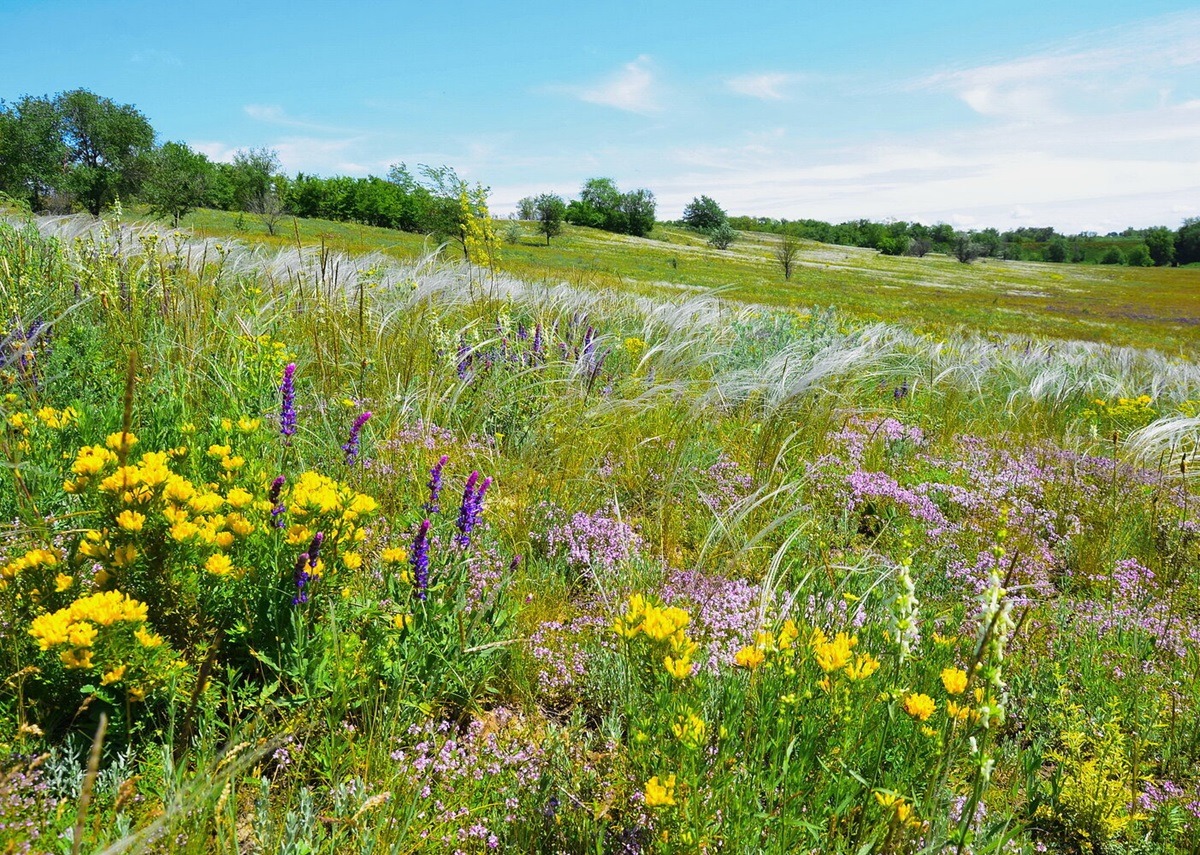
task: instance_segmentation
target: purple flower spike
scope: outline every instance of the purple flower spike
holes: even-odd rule
[[[429,548],[428,535],[431,524],[429,519],[425,519],[421,524],[413,544],[410,560],[413,571],[416,598],[423,601],[427,599],[427,591],[429,580]]]
[[[439,501],[443,477],[443,470],[449,459],[449,455],[442,455],[430,472],[430,478],[427,484],[430,491],[429,501],[423,506],[426,513],[432,515],[440,512]]]
[[[492,482],[490,477],[484,479],[476,490],[479,477],[478,471],[473,471],[466,482],[459,516],[456,524],[459,530],[459,534],[455,536],[455,543],[460,549],[465,549],[469,546],[471,533],[480,520],[484,495]]]
[[[285,523],[283,517],[286,511],[286,506],[280,499],[282,489],[286,481],[285,476],[279,475],[271,484],[268,496],[273,505],[271,512],[271,516],[274,521],[275,528],[283,528]]]
[[[295,363],[289,363],[284,370],[280,391],[281,396],[280,433],[288,443],[296,431],[297,420],[294,404],[295,397],[294,376],[296,369]]]
[[[308,549],[309,563],[311,567],[315,569],[320,556],[320,550],[325,536],[322,532],[318,531],[313,538]]]
[[[346,443],[341,447],[345,454],[345,464],[349,466],[356,462],[360,448],[360,436],[361,430],[367,421],[371,419],[373,414],[369,411],[365,411],[357,417],[352,426]]]
[[[309,570],[310,557],[308,553],[302,553],[298,558],[295,565],[294,574],[294,582],[297,589],[297,593],[293,598],[292,605],[300,605],[305,603],[309,600],[305,589],[311,578]]]

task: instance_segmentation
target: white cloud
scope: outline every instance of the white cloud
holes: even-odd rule
[[[641,114],[657,112],[660,108],[656,79],[653,70],[653,63],[649,56],[643,55],[624,66],[620,71],[594,86],[574,89],[574,93],[583,101]]]
[[[729,78],[725,81],[727,88],[736,93],[761,100],[783,100],[786,96],[782,89],[796,79],[794,75],[782,73],[760,73],[740,76]]]
[[[193,141],[188,144],[192,149],[203,154],[212,161],[219,162],[231,163],[238,148],[218,141]]]
[[[342,134],[353,132],[353,129],[316,123],[294,117],[287,113],[284,108],[278,105],[248,104],[243,107],[243,112],[252,119],[269,124],[312,131]]]

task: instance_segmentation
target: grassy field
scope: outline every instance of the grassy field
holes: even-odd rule
[[[546,250],[528,238],[494,271],[427,257],[418,237],[302,221],[272,238],[203,211],[181,232],[79,218],[0,225],[0,454],[0,852],[303,853],[727,853],[1199,855],[1200,839],[1200,372],[1184,325],[1117,317],[1125,300],[1130,314],[1190,318],[1192,272],[880,258],[864,251],[809,245],[794,283],[779,282],[764,241],[717,253],[676,229],[645,242],[573,230]]]
[[[803,242],[794,277],[785,282],[774,256],[776,236],[746,231],[729,250],[713,250],[702,236],[683,228],[659,225],[646,240],[570,226],[548,246],[526,222],[519,244],[503,246],[502,269],[529,280],[615,287],[653,296],[694,288],[720,289],[725,299],[777,308],[832,307],[863,320],[880,320],[939,335],[961,329],[1008,334],[1085,340],[1140,347],[1193,356],[1200,350],[1200,270],[1022,262],[982,259],[968,266],[937,253],[921,258],[884,256],[873,250]],[[396,231],[322,221],[284,221],[273,240],[253,217],[243,217],[244,231],[234,229],[236,215],[212,210],[190,214],[183,225],[206,237],[234,234],[242,239],[282,246],[299,239],[307,245],[324,239],[331,248],[356,253],[379,251],[397,259],[414,258],[435,248],[429,239]]]

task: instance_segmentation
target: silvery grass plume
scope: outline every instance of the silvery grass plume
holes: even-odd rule
[[[1195,478],[1200,475],[1200,416],[1192,417],[1177,416],[1160,419],[1130,434],[1125,443],[1126,450],[1139,465],[1151,469],[1158,469],[1167,474],[1187,478]]]

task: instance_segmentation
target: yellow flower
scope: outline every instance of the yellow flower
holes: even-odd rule
[[[221,459],[221,466],[228,472],[233,472],[243,467],[245,463],[245,459],[240,456],[227,456]]]
[[[924,694],[916,693],[912,693],[905,696],[903,703],[903,707],[906,713],[922,721],[926,721],[936,710],[936,704],[932,698]]]
[[[852,648],[857,644],[857,639],[849,636],[843,632],[839,632],[833,640],[828,640],[824,633],[820,633],[819,639],[814,632],[814,639],[811,645],[815,655],[818,666],[827,674],[841,669],[850,661]]]
[[[152,648],[160,646],[163,642],[162,637],[148,631],[144,628],[139,628],[134,632],[135,637],[141,646],[147,648]]]
[[[87,649],[80,649],[76,650],[67,650],[63,651],[59,654],[60,660],[68,670],[85,669],[91,668],[93,664],[92,657],[92,651]]]
[[[799,633],[795,623],[792,619],[787,619],[779,631],[778,638],[778,646],[780,650],[785,650],[789,649],[793,646],[793,642],[798,638]]]
[[[107,448],[120,453],[128,453],[138,441],[137,437],[132,433],[117,432],[107,436],[106,443]]]
[[[170,536],[176,541],[182,543],[196,536],[199,531],[199,527],[192,522],[185,519],[175,523],[169,529]]]
[[[207,571],[215,575],[222,576],[228,575],[233,569],[231,559],[223,553],[218,552],[211,555],[206,561],[204,566]]]
[[[676,804],[674,793],[676,782],[676,774],[672,774],[662,781],[656,776],[652,777],[645,785],[644,801],[647,807],[667,806]]]
[[[60,593],[70,588],[74,582],[73,577],[60,573],[56,577],[56,592]]]
[[[411,628],[413,621],[413,614],[397,614],[393,617],[392,622],[396,629],[402,630]]]
[[[381,557],[384,562],[389,564],[406,562],[408,558],[408,553],[404,548],[394,547],[383,549]]]
[[[957,668],[947,668],[942,670],[941,675],[941,679],[947,692],[952,695],[957,695],[965,691],[968,680],[968,676],[965,671]]]
[[[848,678],[853,681],[863,680],[869,677],[879,669],[880,665],[880,661],[871,655],[866,653],[861,653],[856,655],[853,663],[847,667],[845,673]]]
[[[703,742],[706,734],[706,723],[693,712],[689,710],[686,715],[680,715],[672,726],[673,733],[686,747],[695,748]]]
[[[341,557],[344,565],[347,569],[354,570],[359,568],[362,566],[363,560],[359,553],[351,552],[344,552]]]
[[[208,456],[219,459],[227,457],[231,454],[232,450],[229,445],[211,444],[207,451]]]
[[[146,517],[138,512],[126,509],[116,516],[116,522],[122,529],[132,532],[142,531]]]
[[[677,659],[667,655],[664,659],[664,666],[667,672],[677,679],[682,680],[692,676],[693,664],[687,657],[682,657]]]
[[[240,487],[235,487],[228,492],[225,501],[232,507],[240,509],[245,507],[253,501],[253,494],[246,490]]]
[[[247,416],[243,416],[238,419],[237,425],[239,430],[245,433],[249,433],[258,429],[262,421],[258,419],[251,419]]]
[[[754,646],[747,646],[738,651],[735,657],[735,663],[739,666],[753,670],[760,666],[765,659],[765,655],[762,650]]]
[[[102,676],[101,681],[101,685],[109,685],[120,681],[124,676],[126,669],[126,665],[121,665],[109,671]]]
[[[117,547],[113,554],[113,563],[118,567],[127,567],[135,561],[139,554],[137,548],[132,544],[126,544]]]

